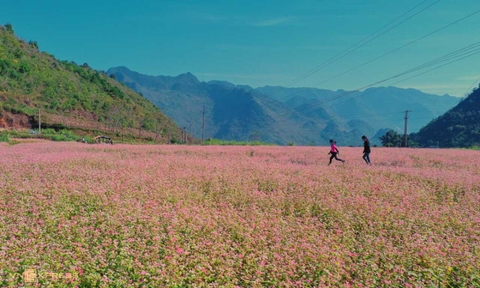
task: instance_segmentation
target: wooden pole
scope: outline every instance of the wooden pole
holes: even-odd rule
[[[412,111],[406,110],[405,113],[405,119],[404,117],[405,121],[404,134],[404,147],[408,147],[408,113]]]
[[[41,111],[39,108],[39,134],[41,134]]]

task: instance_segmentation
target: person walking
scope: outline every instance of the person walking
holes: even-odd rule
[[[371,150],[370,145],[368,138],[365,135],[361,137],[364,142],[363,158],[365,162],[369,165],[371,164],[370,157]]]
[[[330,161],[328,165],[331,165],[332,161],[334,158],[338,161],[341,161],[343,163],[346,161],[337,157],[338,154],[339,156],[339,151],[336,145],[336,142],[332,139],[330,140],[331,148],[329,154],[328,152],[329,156],[331,153]]]

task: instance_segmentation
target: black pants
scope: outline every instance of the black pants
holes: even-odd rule
[[[369,158],[370,153],[364,153],[363,158],[367,164],[370,164],[370,156]]]
[[[335,158],[337,161],[342,161],[343,163],[343,160],[337,157],[337,154],[339,154],[335,152],[334,154],[332,151],[329,164],[331,164],[333,159]]]

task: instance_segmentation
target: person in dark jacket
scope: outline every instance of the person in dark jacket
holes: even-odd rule
[[[369,156],[371,152],[370,144],[368,138],[366,136],[362,136],[362,139],[364,142],[363,158],[368,165],[372,164],[371,163],[370,160],[370,156]]]

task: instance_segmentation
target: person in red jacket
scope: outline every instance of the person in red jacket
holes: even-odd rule
[[[330,165],[331,164],[333,159],[335,158],[337,161],[341,161],[343,163],[346,161],[344,160],[343,160],[337,157],[337,156],[339,153],[339,151],[336,145],[336,143],[332,138],[331,141],[330,139],[331,149],[329,153],[328,152],[329,156],[331,153],[330,161],[328,165]]]

